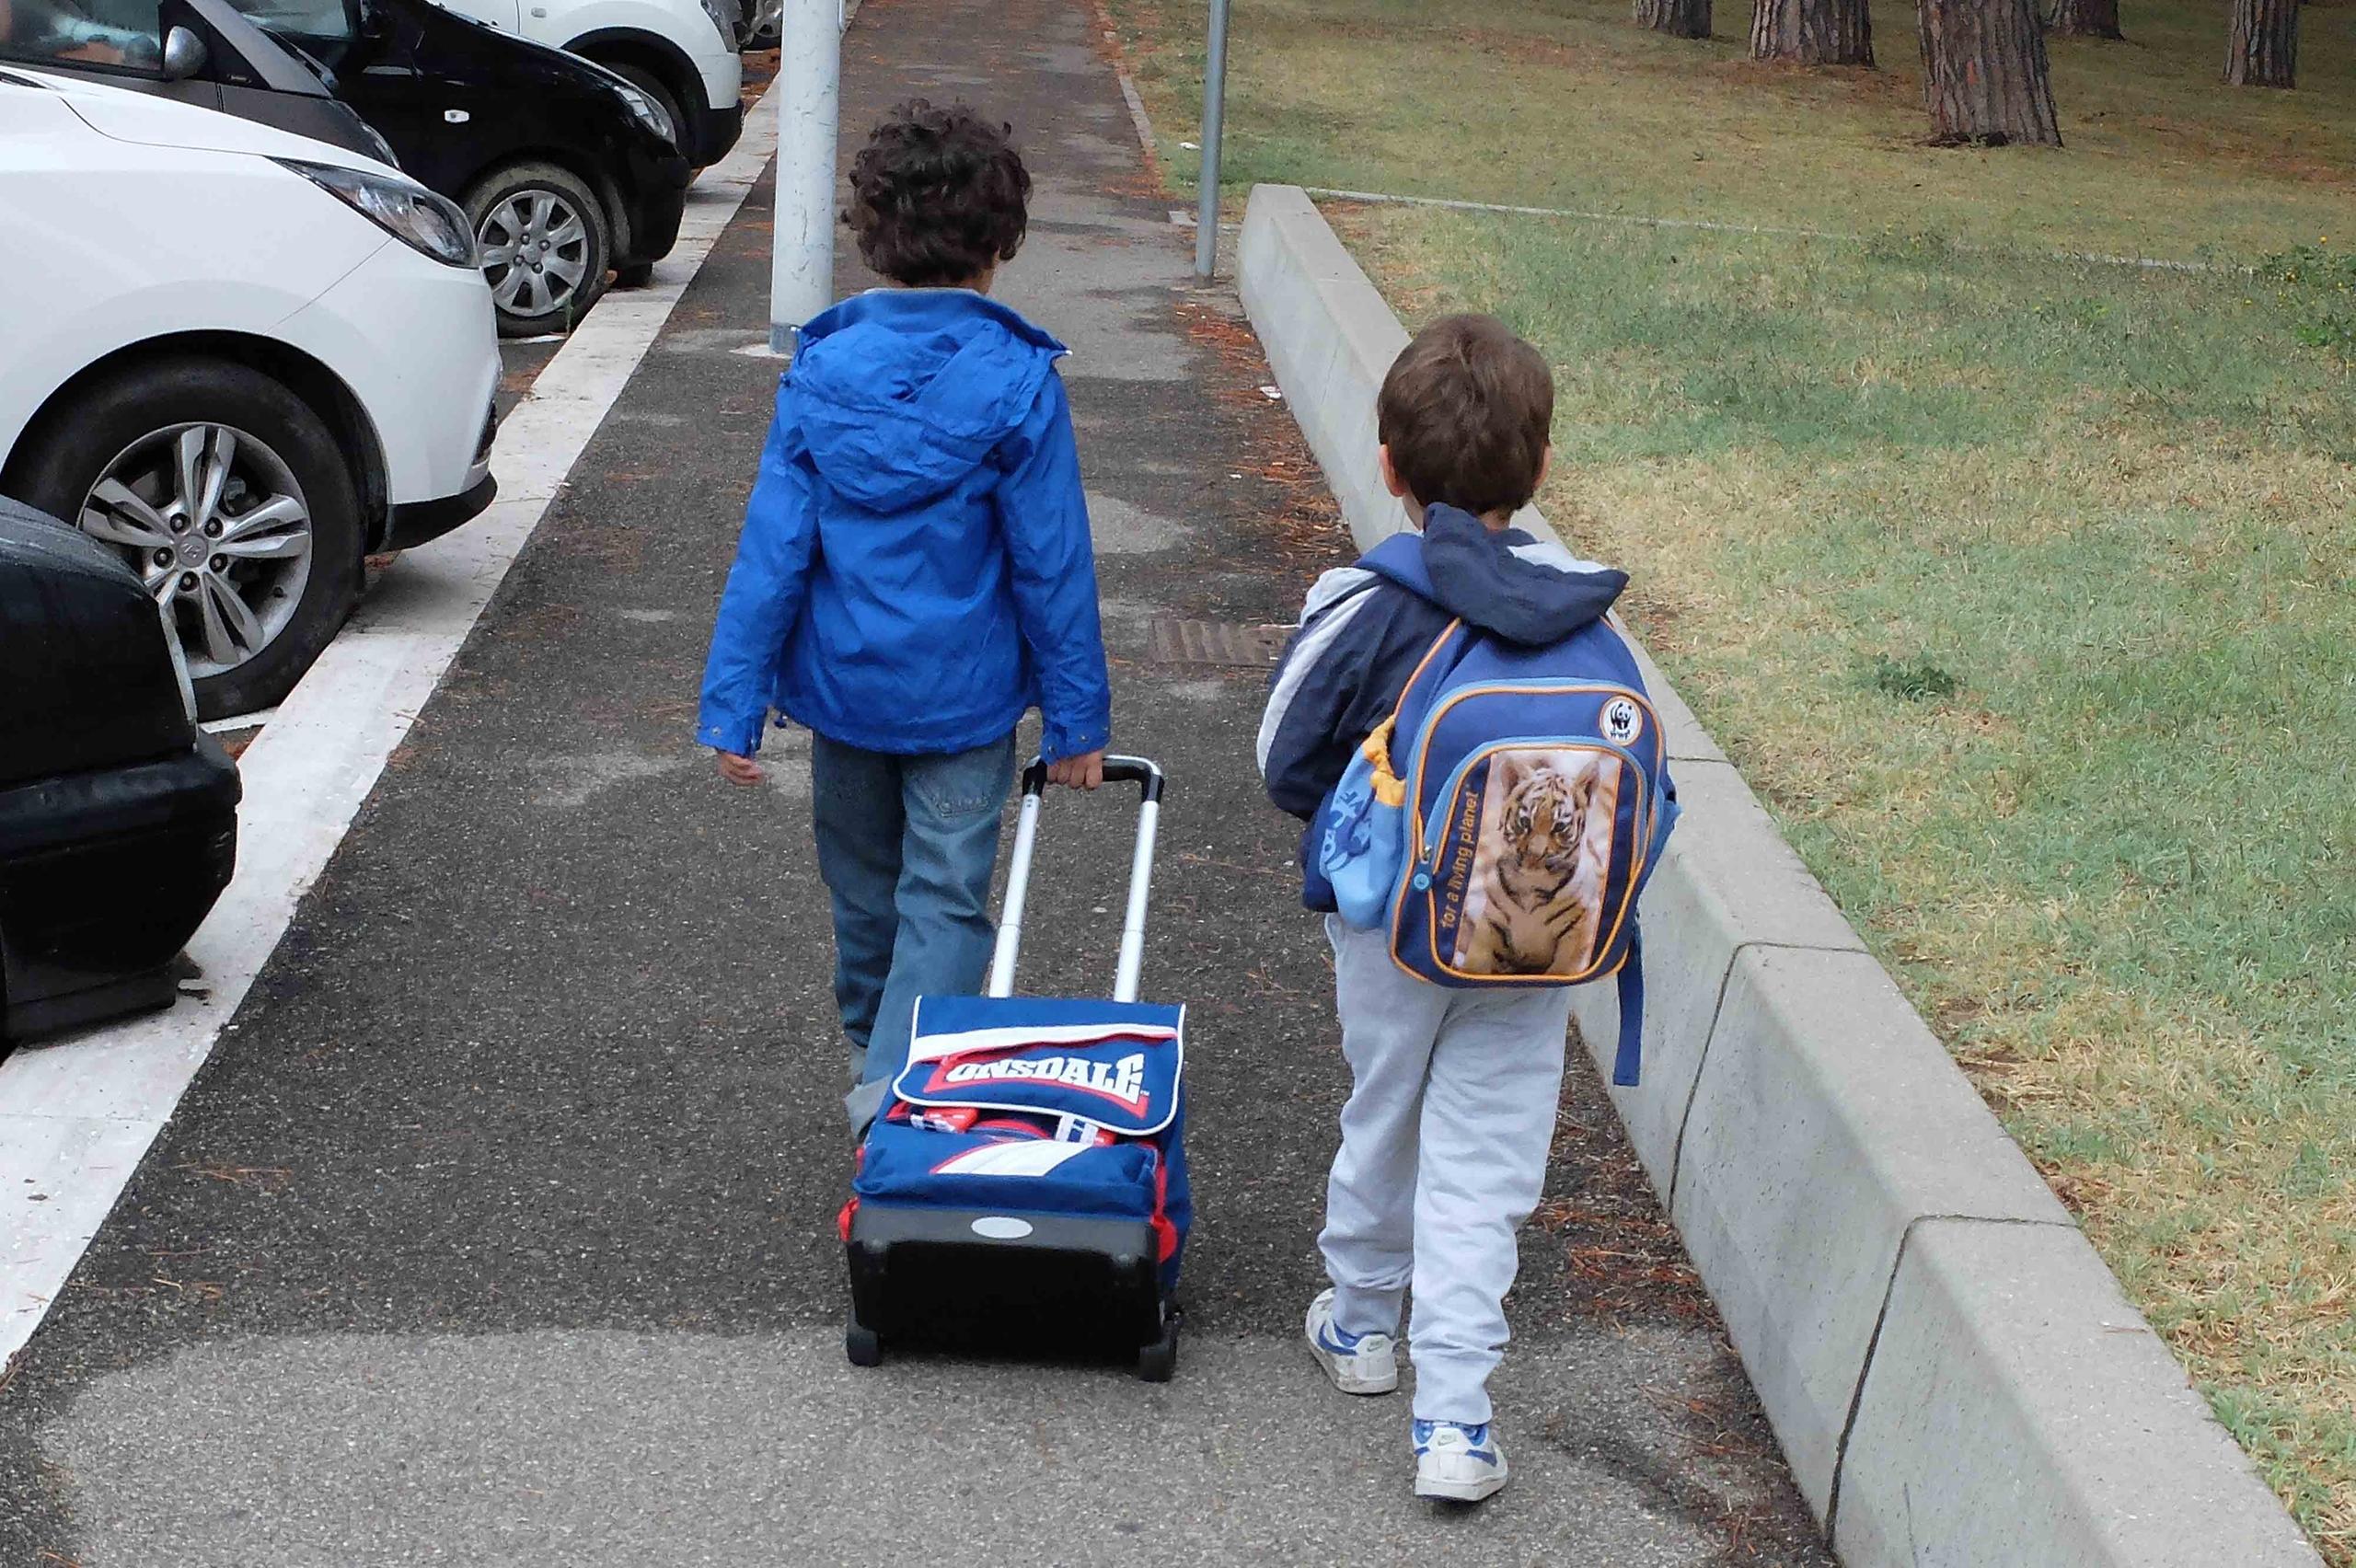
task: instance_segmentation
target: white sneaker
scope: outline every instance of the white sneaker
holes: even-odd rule
[[[1392,1336],[1381,1334],[1349,1335],[1334,1324],[1333,1308],[1335,1292],[1330,1287],[1313,1300],[1306,1315],[1305,1332],[1310,1350],[1338,1389],[1352,1395],[1378,1395],[1394,1391],[1399,1380],[1396,1351]]]
[[[1417,1462],[1415,1493],[1417,1496],[1469,1504],[1481,1502],[1503,1488],[1508,1480],[1508,1469],[1500,1445],[1495,1439],[1489,1424],[1472,1425],[1450,1422],[1416,1420],[1413,1424],[1413,1435]]]

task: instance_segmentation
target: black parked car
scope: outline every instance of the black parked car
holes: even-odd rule
[[[153,600],[110,548],[43,515],[0,498],[0,1039],[19,1039],[173,1000],[171,964],[229,882],[234,865],[240,783],[235,765],[196,726],[185,667]]]
[[[692,171],[666,110],[637,86],[593,62],[493,29],[422,0],[0,0],[0,5],[107,10],[113,25],[96,29],[107,44],[70,53],[0,35],[0,58],[184,98],[396,162],[408,175],[465,206],[477,236],[503,336],[567,330],[606,290],[609,270],[626,284],[641,282],[675,243]],[[85,38],[91,28],[17,29],[30,38]]]
[[[568,328],[604,291],[609,268],[626,283],[640,282],[675,242],[692,171],[667,111],[635,85],[578,56],[495,29],[425,0],[235,0],[251,21],[326,67],[332,90],[389,142],[406,173],[463,204],[475,226],[503,334],[516,337]]]

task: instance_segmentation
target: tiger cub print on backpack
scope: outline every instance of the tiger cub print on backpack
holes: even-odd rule
[[[1507,753],[1494,757],[1490,788],[1498,796],[1496,806],[1484,813],[1494,825],[1476,853],[1472,889],[1461,924],[1454,967],[1471,974],[1536,974],[1576,973],[1588,963],[1596,937],[1612,813],[1610,788],[1600,785],[1591,762],[1558,760],[1547,753]]]

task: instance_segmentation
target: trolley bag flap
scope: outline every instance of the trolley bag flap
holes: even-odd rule
[[[933,1130],[916,1120],[931,1113],[902,1105],[872,1124],[852,1187],[856,1196],[901,1205],[1076,1213],[1149,1219],[1157,1212],[1156,1174],[1160,1154],[1150,1143],[1100,1131],[1090,1141],[1075,1142],[1055,1136],[1054,1119],[987,1114],[963,1131]]]
[[[908,1061],[894,1086],[895,1097],[913,1105],[1011,1111],[1079,1119],[1128,1137],[1152,1136],[1166,1129],[1176,1113],[1183,1069],[1183,1008],[1082,998],[983,997],[923,997],[917,1005]]]

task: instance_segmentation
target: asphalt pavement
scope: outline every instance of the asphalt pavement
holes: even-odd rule
[[[1330,964],[1290,876],[1293,827],[1261,800],[1251,755],[1265,673],[1260,636],[1348,546],[1231,294],[1191,279],[1192,236],[1140,151],[1096,15],[1074,0],[869,0],[845,39],[844,146],[896,98],[963,97],[1016,124],[1037,183],[1030,241],[999,292],[1061,337],[1097,534],[1120,748],[1152,754],[1172,776],[1144,985],[1149,997],[1189,1002],[1196,1203],[1179,1378],[1147,1387],[1117,1366],[914,1355],[859,1372],[842,1359],[843,1270],[833,1222],[849,1174],[826,908],[808,839],[806,746],[775,734],[768,789],[731,790],[692,741],[698,675],[779,372],[766,343],[769,190],[755,191],[624,392],[0,1396],[0,1565],[179,1568],[403,1564],[1395,1562],[1449,1551],[1484,1563],[1826,1562],[1736,1363],[1580,1059],[1575,1062],[1547,1203],[1528,1235],[1498,1404],[1516,1482],[1469,1515],[1409,1497],[1405,1402],[1334,1395],[1296,1342],[1345,1076],[1330,1021]],[[1022,971],[1026,989],[1108,989],[1129,824],[1125,796],[1051,797]],[[843,288],[871,283],[846,249]]]

